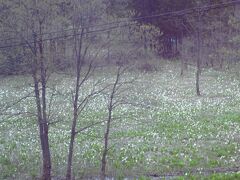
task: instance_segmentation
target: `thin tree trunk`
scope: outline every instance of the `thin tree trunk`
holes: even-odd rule
[[[184,72],[186,68],[184,67],[186,67],[185,64],[184,58],[185,57],[181,56],[181,69],[180,76],[183,76],[184,74]]]
[[[110,43],[107,48],[107,63],[110,64]],[[110,33],[112,32],[108,31],[107,33],[107,37],[108,41],[110,40],[110,36],[111,34]],[[107,22],[109,22],[109,15],[107,15]]]
[[[201,96],[199,84],[200,74],[200,70],[198,69],[196,73],[196,90],[197,96]]]
[[[40,70],[41,76],[42,94],[42,115],[41,132],[42,148],[44,157],[43,158],[43,178],[44,180],[48,180],[51,179],[51,157],[49,145],[48,130],[48,124],[47,115],[46,110],[47,112],[46,105],[46,69],[44,61],[44,57],[42,37],[41,35],[42,33],[42,26],[40,22],[40,39],[39,44],[40,62]]]
[[[144,37],[144,50],[146,56],[148,52],[147,42],[147,39],[146,30],[143,31],[143,37],[144,35],[143,39]]]
[[[42,154],[42,166],[43,164],[42,171],[42,180],[51,180],[51,157],[49,145],[48,134],[48,126],[46,110],[46,69],[44,63],[43,50],[43,46],[41,36],[40,36],[39,47],[39,51],[40,57],[38,57],[37,49],[37,40],[35,35],[34,48],[35,53],[34,51],[35,58],[34,56],[33,71],[34,89],[37,108],[38,122],[40,139]],[[40,90],[38,76],[38,72],[40,69],[40,76],[41,88],[42,96],[40,96]],[[40,34],[41,34],[41,28],[40,30]],[[39,58],[39,63],[38,61]]]
[[[50,180],[51,178],[51,161],[49,148],[48,143],[48,132],[47,134],[48,129],[46,125],[46,124],[42,123],[44,122],[43,120],[42,113],[41,100],[40,95],[38,82],[36,74],[33,75],[34,81],[35,97],[37,106],[38,122],[40,137],[41,146],[42,152],[43,170],[42,175],[42,179],[45,180]]]
[[[200,68],[201,64],[200,47],[201,49],[200,42],[200,26],[199,28],[200,24],[200,13],[199,11],[198,20],[197,35],[197,65],[196,80],[196,90],[197,96],[200,96],[201,95],[200,91],[200,87],[199,83],[200,79],[201,67]]]
[[[77,38],[75,35],[75,51],[77,60],[77,64],[76,75],[77,76],[75,90],[73,108],[73,117],[71,133],[71,137],[69,147],[68,160],[67,165],[66,180],[71,180],[72,172],[72,161],[74,149],[74,144],[76,133],[76,128],[78,116],[78,105],[80,85],[80,80],[82,61],[83,61],[82,56],[82,43],[84,31],[84,29],[82,29],[80,39],[78,44],[77,42]],[[77,48],[78,45],[78,50]]]
[[[110,127],[112,115],[112,110],[113,109],[109,108],[109,114],[108,118],[106,131],[104,137],[104,146],[102,158],[101,167],[101,174],[100,178],[101,180],[105,180],[106,176],[106,169],[107,159],[108,143],[109,137]]]
[[[110,128],[112,119],[112,112],[114,108],[114,104],[113,102],[119,80],[120,75],[121,71],[120,73],[121,68],[119,67],[117,74],[116,80],[115,80],[112,91],[110,97],[110,99],[108,107],[108,117],[106,130],[104,136],[104,146],[102,158],[101,163],[101,165],[100,180],[105,180],[106,176],[106,172],[107,158],[108,149],[109,139]]]
[[[179,44],[180,52],[181,66],[181,71],[180,75],[183,76],[185,71],[187,70],[187,64],[184,53],[186,52],[184,52],[183,43],[183,32],[181,32],[181,37],[179,39]]]
[[[49,148],[48,143],[48,135],[47,133],[48,129],[44,123],[43,123],[41,103],[39,88],[38,82],[36,77],[34,74],[34,81],[35,95],[37,107],[38,115],[38,122],[39,128],[40,138],[42,153],[43,168],[42,177],[43,180],[50,180],[51,178],[51,161]]]
[[[76,135],[75,131],[76,127],[77,118],[74,117],[73,123],[72,125],[71,136],[69,148],[68,158],[67,171],[66,176],[66,180],[71,180],[72,170],[72,160],[74,148],[75,135]]]
[[[73,110],[74,112],[71,132],[71,136],[69,148],[68,158],[67,167],[66,180],[71,180],[72,170],[72,160],[74,148],[74,144],[76,133],[76,127],[78,115],[77,109],[78,104],[79,90],[79,86],[80,76],[78,76],[77,79],[76,90],[75,95],[74,106],[74,110]]]

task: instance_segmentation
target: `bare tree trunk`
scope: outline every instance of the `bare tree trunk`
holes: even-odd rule
[[[76,133],[76,128],[78,116],[78,106],[79,96],[80,84],[80,80],[81,68],[83,59],[82,54],[82,43],[84,31],[82,28],[80,39],[78,43],[77,40],[78,36],[74,36],[75,38],[75,50],[77,62],[76,79],[75,92],[74,96],[73,109],[73,117],[71,133],[71,137],[69,147],[68,159],[67,166],[66,180],[71,180],[72,170],[72,161],[74,148],[74,144]]]
[[[42,152],[43,168],[42,177],[43,180],[50,180],[51,178],[51,161],[49,148],[48,141],[48,129],[47,125],[43,123],[45,121],[43,121],[41,104],[41,100],[40,95],[38,82],[35,75],[33,75],[34,81],[35,95],[37,107],[38,115],[38,122],[40,135],[40,139]]]
[[[199,11],[198,20],[197,35],[197,65],[196,80],[196,90],[197,96],[200,96],[201,95],[200,91],[199,82],[201,71],[201,62],[200,47],[201,49],[200,42],[200,26],[199,28],[200,24],[200,13]]]
[[[50,180],[51,178],[51,157],[49,145],[48,132],[48,123],[46,109],[46,69],[44,61],[43,43],[41,33],[42,35],[41,22],[40,25],[40,39],[38,44],[40,57],[38,57],[37,38],[35,35],[34,50],[34,54],[33,71],[34,89],[37,108],[38,120],[40,138],[42,153],[42,160],[43,164],[42,173],[42,180]],[[38,71],[40,71],[40,79],[38,79]],[[41,89],[39,86],[39,81],[41,84]],[[41,92],[41,97],[40,95]]]
[[[180,77],[181,76],[185,75],[184,74],[184,72],[187,68],[187,64],[185,59],[185,55],[183,54],[185,54],[183,44],[183,32],[181,32],[181,37],[179,39],[180,53],[181,67]]]
[[[144,44],[144,50],[146,56],[148,52],[147,41],[147,37],[145,28],[143,32]]]
[[[180,43],[181,51],[180,49],[181,53],[180,57],[181,59],[181,70],[180,75],[183,76],[185,71],[188,69],[187,61],[186,56],[185,54],[184,56],[185,53],[183,49],[183,43],[181,39]]]
[[[107,63],[110,64],[110,43],[107,48]],[[109,42],[110,39],[111,31],[108,31],[107,34],[107,38]],[[109,15],[107,15],[107,22],[109,22]]]
[[[42,102],[43,106],[42,110],[43,114],[42,119],[40,126],[40,136],[42,149],[43,155],[43,174],[44,180],[47,179],[45,180],[51,179],[51,158],[49,145],[48,132],[48,124],[46,114],[46,110],[45,97],[45,87],[42,87]]]
[[[51,157],[49,144],[48,131],[49,126],[47,116],[46,93],[47,73],[47,69],[45,65],[44,54],[42,34],[43,36],[43,24],[44,20],[38,20],[39,28],[39,34],[38,38],[35,33],[33,34],[34,40],[34,47],[33,49],[31,48],[34,56],[33,69],[32,76],[33,74],[35,96],[37,108],[38,122],[40,139],[42,154],[42,180],[51,180]],[[36,5],[37,1],[34,1],[34,7],[36,7]],[[41,87],[39,87],[39,82],[41,85]],[[32,46],[30,44],[29,46],[30,48]],[[34,20],[32,23],[33,23],[34,26]]]
[[[37,106],[38,122],[40,135],[40,139],[42,152],[43,170],[42,175],[42,179],[45,180],[50,180],[51,178],[51,162],[49,146],[48,141],[48,128],[46,124],[43,119],[42,114],[41,100],[40,95],[38,82],[36,74],[33,75],[34,80],[35,96]]]
[[[75,93],[74,108],[73,121],[72,123],[71,136],[69,148],[67,167],[66,180],[71,180],[72,170],[72,160],[74,148],[74,144],[76,133],[76,127],[78,115],[77,108],[78,110],[78,105],[79,89],[80,75],[78,75],[77,78],[76,89]]]
[[[105,180],[106,174],[106,169],[107,159],[108,143],[109,137],[110,127],[112,116],[112,109],[110,106],[108,112],[109,113],[107,122],[107,126],[106,131],[104,137],[104,146],[102,158],[101,165],[101,174],[100,178],[101,180]]]
[[[185,60],[182,56],[181,58],[181,71],[180,75],[183,76],[185,71],[187,70],[187,62],[185,62]]]
[[[51,158],[49,145],[48,132],[48,124],[47,115],[46,110],[47,112],[46,105],[46,69],[44,61],[43,51],[43,47],[42,36],[41,37],[42,31],[42,27],[40,23],[40,39],[39,44],[40,62],[41,79],[42,91],[42,118],[41,127],[42,131],[40,131],[41,140],[43,153],[44,157],[43,158],[43,172],[44,180],[47,179],[45,180],[51,179]]]
[[[108,107],[108,116],[106,128],[104,136],[104,146],[102,158],[101,163],[101,165],[100,180],[105,180],[106,176],[106,172],[107,158],[108,149],[109,139],[110,128],[112,120],[112,112],[114,108],[114,102],[113,102],[117,89],[117,85],[118,85],[121,72],[121,67],[118,68],[117,76],[115,81],[111,92],[110,99]]]
[[[200,96],[201,95],[199,85],[200,74],[200,70],[198,69],[197,68],[196,77],[196,90],[197,96]]]

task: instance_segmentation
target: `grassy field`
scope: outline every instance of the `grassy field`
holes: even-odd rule
[[[239,174],[231,175],[218,175],[204,176],[215,172],[220,173],[240,172],[240,79],[237,73],[237,67],[230,71],[217,71],[210,69],[203,71],[201,77],[201,97],[195,96],[195,88],[194,69],[189,69],[183,77],[179,76],[179,63],[172,62],[170,63],[160,63],[157,72],[147,73],[142,73],[136,70],[128,72],[122,79],[137,78],[136,82],[121,94],[129,104],[118,107],[114,112],[114,117],[119,117],[112,125],[110,137],[110,146],[108,160],[108,174],[120,179],[126,177],[144,179],[158,179],[165,176],[169,177],[182,176],[177,179],[204,179],[229,179],[240,178]],[[29,97],[22,102],[9,109],[7,113],[27,112],[18,116],[2,115],[0,125],[0,179],[36,179],[39,175],[41,166],[37,124],[36,119],[30,112],[35,113],[34,97]],[[74,84],[74,79],[65,76],[55,75],[50,79],[49,86],[59,90],[52,98],[51,119],[61,121],[50,126],[50,138],[54,177],[64,176],[66,169],[66,164],[72,114],[71,109],[71,88]],[[100,124],[79,134],[75,145],[74,164],[74,174],[77,179],[85,179],[93,177],[99,174],[101,154],[103,143],[104,124]],[[0,105],[11,103],[34,90],[28,85],[32,80],[25,77],[7,77],[0,80]],[[79,119],[78,128],[83,127],[93,122],[100,121],[106,118],[106,101],[103,95],[99,95],[91,101]],[[99,80],[110,82],[114,80],[114,71],[104,69],[98,71],[86,85],[82,94],[87,93],[95,81]],[[49,94],[54,90],[49,88]]]

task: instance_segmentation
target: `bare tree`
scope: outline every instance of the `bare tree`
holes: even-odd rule
[[[79,103],[79,91],[84,82],[88,79],[89,75],[92,70],[92,65],[90,64],[88,69],[86,73],[83,78],[82,80],[81,78],[81,74],[83,65],[87,50],[87,48],[86,46],[84,50],[83,44],[84,30],[82,27],[80,36],[79,38],[76,34],[77,32],[75,29],[74,42],[74,47],[76,62],[76,75],[75,90],[73,96],[73,118],[72,122],[71,135],[69,147],[68,159],[67,164],[67,168],[66,179],[69,180],[71,179],[72,171],[72,160],[74,147],[74,143],[76,134],[76,130],[77,120],[79,116],[79,110],[81,106]]]
[[[117,72],[116,75],[114,82],[111,87],[109,93],[107,106],[108,114],[106,122],[105,120],[106,124],[104,136],[104,145],[102,154],[101,165],[100,178],[101,180],[105,180],[106,176],[107,156],[109,148],[109,141],[111,126],[114,119],[113,116],[113,111],[119,106],[125,104],[127,104],[126,100],[122,100],[119,96],[123,91],[127,90],[123,88],[124,90],[121,89],[122,86],[128,84],[132,84],[134,80],[126,81],[121,81],[121,78],[124,74],[128,68],[129,67],[118,66]]]
[[[46,34],[51,27],[55,26],[56,10],[57,8],[53,1],[43,0],[45,1],[29,1],[7,2],[9,6],[15,8],[9,8],[8,13],[12,15],[6,20],[1,22],[4,26],[12,31],[16,35],[18,42],[14,45],[21,47],[27,63],[26,62],[27,66],[31,68],[29,72],[31,75],[33,80],[34,94],[36,105],[37,120],[38,124],[42,156],[42,175],[41,179],[46,180],[51,180],[51,171],[52,167],[49,140],[49,125],[50,123],[48,111],[48,105],[47,82],[50,75],[49,68],[49,61],[47,55],[47,47]]]

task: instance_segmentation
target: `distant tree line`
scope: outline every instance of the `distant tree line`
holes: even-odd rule
[[[221,6],[211,9],[206,7],[220,4],[230,2],[225,0],[205,1],[191,0],[187,0],[183,2],[176,0],[126,0],[122,1],[118,0],[94,0],[89,5],[89,13],[85,15],[79,14],[77,18],[82,20],[86,24],[91,24],[85,31],[90,31],[96,29],[96,27],[90,27],[98,22],[98,24],[105,24],[121,20],[134,20],[135,25],[126,25],[123,35],[127,35],[129,39],[125,39],[126,43],[131,43],[133,39],[137,42],[142,43],[145,52],[150,51],[164,58],[177,58],[181,57],[185,62],[196,54],[196,47],[190,47],[191,42],[197,37],[196,31],[199,26],[202,35],[201,39],[206,39],[203,46],[211,46],[211,54],[209,48],[203,48],[208,50],[209,57],[204,59],[210,59],[204,64],[213,65],[217,55],[221,54],[220,61],[216,62],[222,66],[224,60],[229,51],[226,50],[231,48],[231,53],[233,50],[233,42],[231,46],[228,40],[232,38],[237,30],[236,24],[233,24],[233,18],[238,19],[236,12],[238,11],[237,6]],[[23,24],[16,20],[17,16],[23,16],[23,11],[20,7],[21,3],[5,1],[1,3],[0,8],[1,8],[0,19],[1,24],[0,29],[1,40],[0,45],[10,45],[10,48],[1,48],[0,55],[0,74],[15,74],[28,73],[28,68],[26,64],[23,47],[16,44],[23,43],[22,39],[17,32],[9,31],[9,28],[21,30]],[[72,43],[69,36],[73,31],[65,31],[72,28],[70,20],[74,8],[69,1],[56,2],[52,1],[51,6],[55,5],[52,16],[55,20],[51,27],[49,26],[44,28],[49,32],[54,33],[44,34],[44,39],[49,39],[45,46],[48,46],[48,55],[52,57],[53,61],[52,65],[59,70],[64,70],[72,65],[71,61],[72,57],[71,47]],[[107,36],[105,32],[91,37],[93,41],[112,37],[116,36],[115,30],[110,30]],[[219,41],[224,42],[228,48],[220,51],[216,49]],[[201,24],[198,23],[198,14],[201,13]],[[200,9],[198,13],[197,7],[205,7],[207,8]],[[27,39],[34,39],[28,35]],[[61,36],[62,38],[50,38],[55,37]],[[108,61],[110,55],[108,52]],[[58,31],[58,33],[53,32]]]

